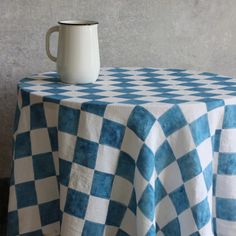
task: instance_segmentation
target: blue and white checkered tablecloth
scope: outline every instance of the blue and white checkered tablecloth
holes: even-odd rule
[[[8,235],[97,236],[190,236],[236,236],[236,79],[211,73],[200,73],[177,69],[137,68],[103,68],[99,78],[95,84],[73,85],[60,83],[57,73],[47,73],[39,74],[23,79],[18,85],[18,103],[16,111],[13,154],[14,158],[9,201]]]

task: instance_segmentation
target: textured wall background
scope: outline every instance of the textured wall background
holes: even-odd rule
[[[0,0],[0,178],[9,176],[11,153],[11,131],[16,100],[16,84],[19,79],[28,74],[50,70],[54,70],[55,66],[46,56],[44,46],[45,31],[59,20],[66,19],[91,19],[100,21],[99,30],[101,61],[103,66],[147,66],[168,67],[187,68],[208,71],[212,71],[227,75],[236,76],[236,0],[230,0],[144,0],[39,0],[35,1],[29,0]]]

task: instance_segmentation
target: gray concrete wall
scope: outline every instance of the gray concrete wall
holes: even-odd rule
[[[0,0],[0,177],[9,176],[11,157],[11,131],[16,100],[16,84],[19,79],[28,74],[45,71],[54,70],[55,66],[46,56],[44,46],[44,39],[46,30],[60,19],[91,19],[100,21],[99,30],[101,60],[102,66],[146,66],[186,68],[216,72],[228,75],[236,76],[236,0],[107,0]]]

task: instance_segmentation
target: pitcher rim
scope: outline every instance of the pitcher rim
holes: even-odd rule
[[[95,25],[100,24],[96,21],[86,20],[61,20],[57,22],[59,23],[57,24],[66,25],[76,25],[74,26],[78,25],[76,26],[81,25],[79,26],[88,25],[86,26],[91,25]]]

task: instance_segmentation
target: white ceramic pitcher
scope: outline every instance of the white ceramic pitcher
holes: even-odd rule
[[[66,83],[92,83],[96,81],[98,77],[100,69],[100,61],[99,50],[98,35],[97,30],[98,22],[92,21],[81,21],[69,20],[67,21],[58,21],[59,25],[52,27],[47,31],[46,36],[46,51],[49,58],[53,61],[57,63],[57,70],[60,75],[62,81]],[[50,35],[54,32],[59,32],[58,47],[57,53],[57,57],[53,56],[50,51]]]

